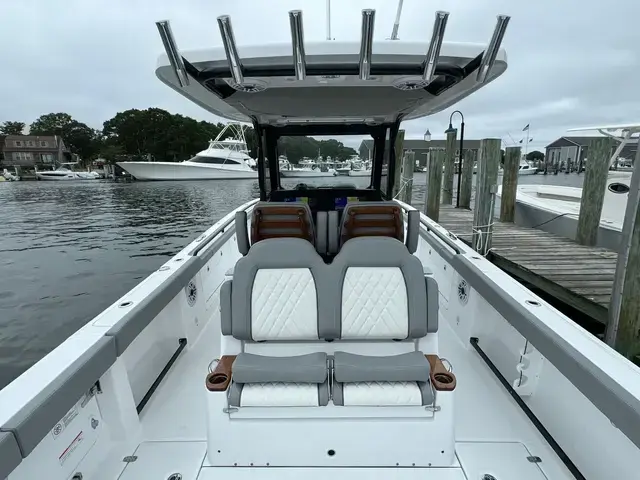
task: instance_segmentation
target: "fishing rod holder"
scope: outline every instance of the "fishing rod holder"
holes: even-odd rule
[[[485,83],[495,63],[497,55],[505,34],[510,18],[508,15],[498,15],[496,26],[489,44],[483,55],[476,79],[480,83]]]
[[[361,40],[359,58],[359,76],[360,80],[369,80],[371,67],[372,55],[372,48],[375,18],[375,10],[371,9],[363,9],[362,13]]]
[[[183,88],[189,85],[189,80],[183,59],[180,53],[171,29],[169,20],[157,21],[156,24],[172,69],[177,78],[180,87]]]
[[[429,47],[426,58],[422,77],[427,84],[432,82],[435,77],[435,72],[443,41],[449,12],[439,11],[436,13],[431,40],[430,39]]]

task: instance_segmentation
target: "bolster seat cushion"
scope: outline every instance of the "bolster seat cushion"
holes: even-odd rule
[[[368,382],[429,382],[430,376],[430,365],[423,353],[415,351],[398,355],[386,356],[370,356],[360,355],[343,352],[335,352],[334,361],[334,377],[337,382],[345,383]]]
[[[265,356],[247,353],[238,354],[232,366],[232,377],[234,382],[243,384],[256,383],[270,383],[275,382],[319,384],[324,383],[327,377],[327,355],[323,351],[309,354],[296,356],[280,357]]]

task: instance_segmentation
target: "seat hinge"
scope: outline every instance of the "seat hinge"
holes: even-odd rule
[[[441,411],[441,407],[437,405],[433,405],[431,406],[425,406],[425,410],[435,412],[433,413]]]
[[[236,407],[228,407],[223,409],[223,413],[227,413],[226,414],[238,412],[240,410]]]

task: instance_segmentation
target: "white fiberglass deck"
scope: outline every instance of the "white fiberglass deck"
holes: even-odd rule
[[[417,469],[401,468],[393,472],[393,478],[476,479],[483,473],[491,473],[498,479],[541,480],[547,478],[560,480],[573,478],[473,349],[465,349],[447,325],[445,319],[441,317],[440,342],[440,355],[450,361],[458,381],[455,404],[456,454],[466,477],[459,468]],[[136,462],[129,464],[119,478],[125,480],[144,478],[166,479],[171,473],[180,472],[184,479],[241,478],[299,478],[303,470],[306,478],[327,478],[326,469],[301,468],[285,469],[243,465],[230,469],[222,467],[207,467],[206,451],[207,431],[204,380],[210,363],[219,353],[219,315],[215,314],[194,346],[183,353],[140,415],[143,441],[132,454],[138,455]],[[335,478],[389,478],[386,469],[338,469],[331,475]],[[125,467],[120,455],[113,459],[115,466]],[[526,456],[540,456],[541,463],[531,463]],[[189,476],[200,470],[200,477]],[[300,440],[313,442],[313,438]]]

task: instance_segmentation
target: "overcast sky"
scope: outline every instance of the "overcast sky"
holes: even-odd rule
[[[287,12],[298,7],[304,10],[306,40],[325,38],[325,0],[4,0],[0,2],[0,44],[2,48],[0,83],[0,120],[22,121],[28,124],[43,113],[63,111],[96,129],[120,110],[155,107],[209,121],[219,120],[160,83],[154,76],[155,62],[162,48],[154,21],[168,18],[181,50],[220,45],[216,16],[231,14],[238,45],[290,40]],[[421,138],[427,127],[436,139],[443,136],[451,110],[460,109],[465,113],[467,138],[501,137],[507,145],[522,138],[524,125],[531,124],[532,148],[541,148],[573,127],[631,122],[640,122],[640,2],[633,0],[405,0],[399,33],[400,39],[417,40],[429,39],[435,9],[450,11],[445,41],[488,42],[498,13],[512,15],[503,46],[507,50],[509,65],[505,75],[441,114],[402,124],[408,138]],[[358,39],[362,8],[376,8],[375,38],[384,39],[390,35],[397,2],[393,0],[332,0],[332,35],[337,39]]]

